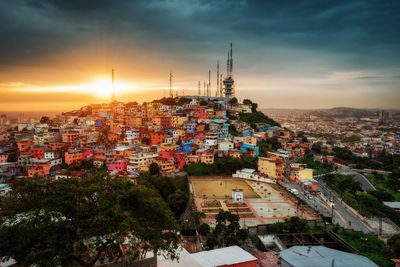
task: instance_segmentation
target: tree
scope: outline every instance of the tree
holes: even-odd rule
[[[207,106],[208,105],[208,101],[207,101],[203,99],[202,99],[199,104],[201,105],[199,106]]]
[[[187,104],[191,102],[191,99],[190,98],[180,97],[177,104],[181,106],[182,105]]]
[[[121,257],[123,253],[119,243],[124,242],[127,246],[126,255],[132,259],[138,258],[148,251],[162,251],[174,258],[179,241],[177,234],[177,224],[166,204],[153,189],[141,185],[137,185],[124,178],[110,178],[99,175],[83,179],[61,179],[49,181],[37,176],[19,180],[13,185],[10,196],[0,198],[0,239],[8,242],[0,242],[0,256],[4,259],[8,257],[14,258],[19,264],[27,266],[35,265],[44,266],[92,266],[98,261],[108,260],[112,261]]]
[[[204,223],[200,225],[199,228],[199,233],[203,236],[207,236],[210,232],[211,231],[210,226],[206,223]]]
[[[251,105],[252,103],[252,101],[248,99],[244,99],[243,102],[243,104],[247,105]]]
[[[219,244],[218,240],[213,236],[211,236],[207,239],[205,247],[206,249],[207,250],[211,250],[215,248],[215,246],[218,246]]]
[[[202,212],[191,210],[189,214],[189,217],[191,222],[195,227],[197,230],[197,227],[200,223],[200,219],[202,218],[206,218],[206,214]]]
[[[40,120],[40,123],[45,124],[49,123],[50,122],[50,118],[47,116],[42,116]]]
[[[258,112],[257,111],[258,104],[256,103],[252,103],[251,105],[251,109],[252,113]]]
[[[307,233],[311,229],[307,221],[296,216],[293,216],[283,222],[278,222],[271,225],[269,230],[274,233]]]
[[[160,169],[158,164],[154,162],[150,164],[150,174],[153,175],[159,175],[160,173]]]
[[[314,153],[319,154],[321,154],[321,149],[322,149],[320,144],[318,143],[316,143],[312,145],[312,149],[311,149]]]
[[[216,226],[214,232],[215,236],[218,241],[223,247],[226,246],[239,245],[239,240],[243,240],[244,236],[244,232],[240,228],[239,220],[239,216],[228,211],[220,211],[216,216]],[[248,238],[246,237],[244,240]]]
[[[390,237],[387,243],[389,247],[395,255],[395,257],[399,257],[400,255],[400,234],[395,234],[391,237]]]
[[[235,105],[238,104],[238,101],[236,97],[233,97],[233,98],[229,100],[229,102],[231,105]]]
[[[18,160],[18,156],[17,152],[13,152],[9,154],[7,158],[7,162],[17,162]]]

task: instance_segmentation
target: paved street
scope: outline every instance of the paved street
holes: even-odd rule
[[[331,201],[333,198],[333,222],[334,224],[338,223],[342,226],[348,229],[353,229],[358,231],[362,231],[366,233],[372,232],[370,228],[364,223],[360,217],[356,214],[347,208],[345,204],[339,199],[335,198],[329,189],[320,184],[319,187],[319,193],[313,195],[313,199],[307,198],[305,194],[305,190],[299,185],[290,181],[289,179],[285,179],[285,182],[281,183],[281,184],[288,189],[293,188],[299,190],[299,198],[303,200],[312,208],[326,217],[332,217],[332,210]]]
[[[351,173],[354,175],[354,179],[360,182],[361,184],[362,189],[365,191],[372,190],[376,190],[376,189],[368,179],[363,175],[359,173],[355,172]]]
[[[354,178],[355,180],[360,182],[362,190],[366,191],[371,190],[376,190],[376,189],[368,179],[363,175],[353,170],[347,166],[341,166],[338,170],[339,173],[345,175],[354,175]]]

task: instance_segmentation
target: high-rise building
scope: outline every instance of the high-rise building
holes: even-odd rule
[[[0,125],[5,125],[7,121],[7,115],[5,114],[1,114],[0,117]]]
[[[21,112],[18,116],[18,123],[24,123],[24,114],[22,113]]]

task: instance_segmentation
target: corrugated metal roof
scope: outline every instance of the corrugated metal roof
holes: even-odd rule
[[[249,253],[241,248],[237,246],[230,246],[232,247],[221,248],[208,251],[199,252],[197,253],[191,254],[191,257],[195,259],[201,266],[206,267],[211,267],[223,265],[230,265],[245,262],[252,261],[257,259]]]
[[[394,209],[400,209],[400,202],[383,202],[383,204]]]
[[[356,266],[371,267],[377,267],[377,265],[366,257],[333,249],[322,246],[294,246],[279,253],[281,258],[292,266],[297,267],[322,266],[332,266],[332,262],[334,259],[334,267],[352,267]]]

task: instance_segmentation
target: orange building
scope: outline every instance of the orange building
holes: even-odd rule
[[[65,163],[69,165],[75,162],[81,163],[79,162],[81,162],[83,158],[82,156],[82,152],[77,150],[70,150],[65,152]]]
[[[41,176],[46,176],[50,174],[50,164],[46,163],[48,164],[39,164],[37,165],[33,168],[29,170],[28,171],[28,177],[33,177],[35,174]]]
[[[237,158],[241,158],[242,156],[242,152],[241,152],[238,150],[229,150],[228,152],[228,156],[230,157]]]
[[[175,172],[175,170],[174,161],[170,159],[162,158],[158,157],[160,158],[156,158],[155,161],[158,165],[160,169],[160,173],[164,175],[169,174]]]
[[[208,153],[200,155],[200,162],[206,164],[213,164],[214,162],[214,156],[213,154],[209,154]]]
[[[150,133],[151,143],[153,145],[157,145],[163,142],[163,133],[161,132],[152,132]]]
[[[62,134],[62,142],[65,143],[72,144],[70,145],[76,144],[77,141],[79,137],[79,133],[75,132],[76,133],[66,133]]]
[[[17,143],[17,144],[19,151],[25,151],[29,149],[33,144],[34,143],[33,140],[25,140],[23,141]]]
[[[66,145],[64,143],[58,142],[52,142],[48,144],[49,146],[49,150],[54,151],[62,148]]]

